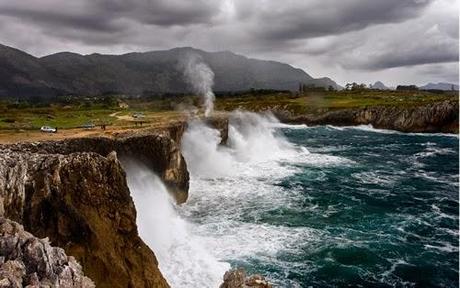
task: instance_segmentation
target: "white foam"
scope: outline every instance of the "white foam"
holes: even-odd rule
[[[264,211],[281,211],[287,209],[304,210],[301,204],[305,196],[302,192],[295,189],[285,189],[273,184],[298,172],[300,168],[295,165],[343,165],[352,162],[343,158],[321,154],[311,153],[305,148],[293,144],[283,135],[280,128],[303,129],[307,126],[289,125],[282,124],[271,114],[258,114],[238,111],[232,113],[229,118],[229,135],[227,148],[219,146],[221,139],[217,131],[196,120],[190,124],[182,140],[182,150],[191,174],[189,200],[178,210],[182,216],[192,222],[194,234],[209,250],[212,255],[221,261],[232,261],[243,262],[254,257],[266,263],[275,263],[277,253],[298,253],[301,246],[313,239],[320,239],[320,231],[306,227],[288,227],[260,222]]]
[[[201,240],[189,230],[194,227],[176,213],[176,208],[165,187],[159,178],[146,167],[139,163],[124,159],[123,165],[127,174],[127,180],[137,211],[137,223],[140,236],[154,252],[159,262],[159,268],[170,285],[175,288],[186,287],[218,287],[225,272],[230,268],[229,264],[217,260],[203,244]]]
[[[373,125],[369,124],[367,125],[345,126],[341,126],[325,125],[328,127],[332,129],[334,129],[342,131],[346,129],[351,129],[360,130],[368,132],[370,132],[388,134],[399,134],[403,135],[422,136],[435,136],[450,137],[454,137],[458,138],[459,136],[458,134],[442,133],[410,133],[393,130],[387,129],[382,129],[374,128]]]

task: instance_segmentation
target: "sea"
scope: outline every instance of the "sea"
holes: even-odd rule
[[[191,120],[182,140],[182,152],[187,162],[190,178],[189,200],[181,205],[176,205],[160,179],[146,167],[133,160],[124,162],[129,186],[138,212],[137,221],[141,237],[155,253],[162,273],[172,287],[219,287],[226,270],[242,266],[249,274],[261,274],[276,287],[459,287],[459,136],[450,134],[430,134],[408,133],[375,129],[370,126],[352,126],[348,127],[292,125],[282,124],[272,115],[238,111],[231,114],[229,122],[229,137],[226,145],[222,145],[220,132],[198,119]]]

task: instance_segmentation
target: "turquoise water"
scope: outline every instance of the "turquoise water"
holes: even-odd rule
[[[279,287],[458,287],[459,217],[458,186],[459,176],[458,155],[459,145],[457,136],[405,134],[362,127],[341,128],[329,126],[309,127],[287,126],[263,132],[258,123],[254,129],[240,128],[232,137],[246,139],[244,150],[255,147],[248,155],[259,153],[270,160],[242,160],[233,166],[234,173],[227,175],[193,173],[194,165],[189,162],[192,175],[189,201],[179,213],[193,225],[192,232],[200,237],[200,243],[220,261],[230,263],[232,267],[243,266],[251,273],[263,274]],[[211,154],[212,163],[219,164],[227,161]],[[238,142],[229,154],[238,159]],[[219,168],[206,166],[211,173]]]
[[[288,270],[281,266],[260,263],[249,260],[247,266],[254,271],[267,271],[275,279],[289,279],[303,287],[313,286],[324,287],[344,286],[401,287],[458,287],[458,208],[458,137],[428,136],[378,133],[354,129],[337,129],[324,127],[306,129],[284,130],[285,134],[291,142],[307,147],[310,152],[338,156],[354,161],[352,165],[317,167],[313,165],[300,165],[301,171],[276,183],[286,190],[299,191],[304,197],[296,207],[263,211],[258,221],[271,224],[292,227],[309,227],[320,231],[321,237],[301,244],[300,253],[281,252],[275,257],[283,262],[289,262]]]

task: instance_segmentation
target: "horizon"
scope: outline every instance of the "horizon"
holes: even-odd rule
[[[329,77],[341,85],[352,82],[369,84],[380,81],[389,86],[413,84],[419,86],[432,82],[459,83],[458,62],[458,10],[459,0],[389,1],[377,3],[373,1],[344,1],[337,3],[330,1],[302,1],[251,3],[235,0],[217,2],[202,0],[191,5],[178,0],[166,4],[159,1],[146,2],[133,0],[125,4],[103,0],[96,2],[81,0],[68,3],[52,0],[41,1],[35,0],[16,2],[0,0],[0,31],[3,43],[39,57],[64,51],[81,54],[120,54],[164,50],[187,46],[210,52],[228,51],[251,58],[281,62],[303,70],[314,78]]]

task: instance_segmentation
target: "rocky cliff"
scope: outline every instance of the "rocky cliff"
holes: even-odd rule
[[[171,127],[168,135],[163,135],[149,131],[137,134],[127,133],[114,138],[101,137],[81,138],[75,138],[58,141],[47,141],[31,143],[21,143],[10,145],[0,145],[0,149],[6,149],[17,152],[26,152],[34,154],[55,154],[68,155],[73,153],[88,152],[92,152],[105,157],[113,151],[117,152],[118,157],[131,157],[141,161],[160,176],[178,203],[182,203],[186,201],[188,193],[189,177],[185,161],[180,152],[180,147],[169,135],[178,134],[173,137],[180,139],[182,134],[181,129],[186,129],[179,125],[176,127]]]
[[[42,143],[43,146],[30,146],[30,150],[38,149],[35,153],[28,151],[14,151],[19,147],[3,148],[0,154],[0,215],[22,224],[26,230],[41,238],[48,237],[52,244],[64,248],[67,254],[75,257],[82,266],[84,273],[94,281],[98,287],[169,287],[158,269],[158,263],[153,253],[139,237],[136,224],[136,211],[126,181],[124,172],[114,152],[106,156],[91,152],[65,153],[45,152],[45,147],[58,147],[51,143]]]
[[[321,125],[328,124],[340,126],[370,124],[376,128],[396,130],[404,132],[433,132],[458,133],[459,106],[458,101],[445,101],[419,106],[404,107],[394,106],[385,106],[369,107],[357,109],[345,109],[333,111],[329,111],[325,113],[317,114],[294,115],[284,111],[276,111],[275,114],[282,122],[297,123],[301,123],[309,125]]]
[[[64,248],[67,254],[74,256],[81,264],[85,273],[100,287],[169,287],[158,268],[158,263],[153,253],[139,237],[136,224],[136,211],[126,181],[125,174],[117,157],[132,157],[141,161],[158,173],[179,203],[185,202],[187,195],[189,178],[185,162],[175,141],[165,135],[151,134],[122,135],[114,138],[81,138],[33,143],[24,143],[0,146],[0,215],[22,224],[26,230],[41,238],[48,237],[53,245]]]
[[[125,157],[135,158],[148,166],[160,176],[178,203],[186,202],[188,194],[189,176],[185,161],[180,152],[180,142],[187,125],[185,122],[177,122],[163,129],[143,130],[118,134],[111,138],[101,137],[67,139],[60,141],[49,141],[0,145],[0,217],[6,217],[23,225],[25,229],[40,238],[48,237],[52,245],[62,247],[68,255],[73,255],[82,266],[84,273],[93,280],[98,287],[169,287],[158,268],[158,263],[153,253],[139,237],[136,224],[136,212],[126,181],[126,176],[118,159]],[[227,136],[227,118],[209,120],[209,124],[215,126]]]
[[[94,284],[89,278],[84,276],[81,267],[72,256],[67,256],[62,248],[51,247],[46,239],[39,239],[24,230],[22,226],[13,221],[0,217],[0,287],[11,287],[15,288],[26,287],[60,287],[83,288],[95,288]]]

